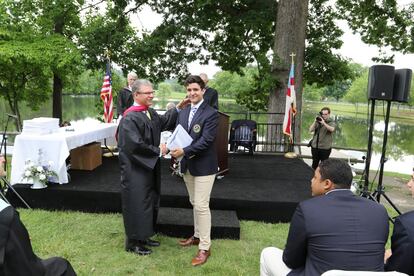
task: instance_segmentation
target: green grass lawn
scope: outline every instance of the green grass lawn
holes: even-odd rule
[[[197,251],[197,247],[181,248],[177,243],[178,239],[164,236],[154,237],[161,241],[161,246],[155,249],[151,256],[139,256],[124,251],[124,230],[121,214],[91,214],[87,213],[33,210],[20,209],[21,218],[30,233],[32,245],[37,255],[43,258],[54,256],[61,256],[67,258],[72,264],[78,275],[259,275],[259,258],[261,250],[268,246],[275,246],[283,248],[287,237],[289,223],[274,224],[246,221],[241,221],[241,240],[212,240],[212,254],[207,263],[200,267],[191,267],[191,260]]]
[[[284,248],[289,228],[289,223],[280,223],[274,224],[249,221],[241,221],[241,240],[213,240],[211,249],[212,254],[207,263],[199,267],[191,267],[191,260],[197,251],[197,247],[181,248],[177,243],[178,239],[159,235],[154,238],[161,242],[161,246],[154,249],[153,255],[145,256],[139,256],[124,251],[124,230],[121,214],[95,214],[76,212],[49,211],[20,209],[21,218],[29,232],[34,251],[40,257],[62,256],[70,261],[78,275],[227,275],[259,275],[259,259],[261,250],[266,247],[273,246]],[[394,210],[388,209],[390,216],[396,215]],[[390,224],[390,236],[392,231],[392,224]],[[391,247],[388,240],[387,248]]]
[[[365,118],[367,114],[367,104],[359,104],[358,109],[352,104],[340,102],[336,103],[337,102],[305,102],[303,109],[306,110],[319,111],[323,107],[327,106],[331,108],[333,114],[338,115],[353,115],[357,114],[363,118]],[[391,111],[390,116],[395,119],[399,122],[412,125],[414,124],[414,109],[398,109],[394,103],[391,107]],[[385,116],[386,106],[382,107],[382,104],[376,103],[376,115],[381,117]]]

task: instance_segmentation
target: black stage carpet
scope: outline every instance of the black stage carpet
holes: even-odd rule
[[[235,210],[239,219],[255,220],[271,222],[281,221],[285,222],[289,221],[298,202],[310,197],[310,182],[313,172],[301,159],[287,159],[282,156],[255,154],[256,155],[229,154],[229,173],[222,179],[216,179],[211,196],[210,207],[215,210]],[[89,212],[121,212],[121,207],[118,160],[115,156],[111,158],[103,158],[103,164],[93,171],[70,170],[71,183],[65,185],[51,184],[48,188],[40,190],[32,190],[28,185],[18,184],[14,185],[15,189],[29,204],[33,208],[75,210]],[[169,168],[170,160],[162,160],[162,180],[161,207],[184,208],[190,208],[186,188],[181,178],[171,175]],[[9,189],[8,196],[14,206],[23,207],[14,194]]]

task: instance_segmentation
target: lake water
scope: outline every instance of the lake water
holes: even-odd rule
[[[414,126],[401,124],[396,122],[391,117],[388,129],[388,141],[386,151],[386,156],[388,160],[384,166],[384,170],[410,174],[414,165]],[[336,116],[332,114],[337,124],[334,140],[334,146],[353,148],[367,149],[368,133],[368,118],[360,116]],[[99,97],[85,96],[63,96],[63,121],[81,120],[88,117],[97,118],[99,110],[102,106]],[[371,169],[375,170],[379,169],[379,162],[382,146],[382,140],[384,127],[384,123],[383,119],[376,120],[373,135],[373,153],[371,163]],[[47,101],[38,111],[33,111],[21,103],[21,112],[23,119],[29,119],[42,116],[51,116],[52,105],[51,101]],[[301,130],[302,141],[308,141],[312,135],[307,131],[316,114],[313,112],[304,111],[302,116],[303,126]],[[10,113],[3,99],[0,99],[0,129],[3,130],[8,117],[5,113]],[[226,112],[242,112],[246,109],[235,104],[226,104],[220,103],[220,110]],[[161,108],[165,107],[167,101],[164,100],[156,102],[155,108]],[[254,119],[260,122],[267,122],[265,114]],[[12,119],[11,118],[8,129],[10,131],[15,130]],[[230,120],[236,119],[237,116],[232,115]],[[359,167],[363,168],[364,164],[360,164]],[[357,155],[361,153],[351,153]]]

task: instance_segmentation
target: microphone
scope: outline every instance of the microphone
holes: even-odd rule
[[[19,117],[16,115],[7,113],[7,116],[17,119]]]

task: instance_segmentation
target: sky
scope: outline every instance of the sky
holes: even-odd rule
[[[370,45],[364,44],[358,34],[352,34],[352,33],[345,23],[340,25],[344,32],[342,39],[344,43],[338,53],[344,57],[350,59],[354,62],[367,66],[371,66],[375,64],[372,60],[373,57],[377,56],[378,52],[378,47]],[[134,14],[131,18],[132,24],[139,30],[145,29],[146,30],[151,31],[162,22],[162,17],[154,12],[147,6],[137,14]],[[189,64],[189,71],[193,74],[197,74],[205,72],[211,79],[215,73],[221,70],[220,68],[216,66],[214,61],[210,61],[209,65],[200,65],[197,61]],[[407,68],[414,70],[414,54],[405,54],[395,53],[394,65],[396,69]],[[398,0],[398,5],[406,5],[412,2],[412,0]]]

